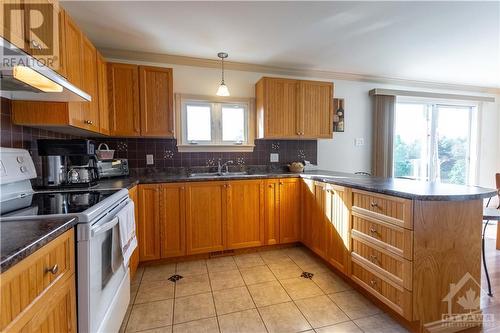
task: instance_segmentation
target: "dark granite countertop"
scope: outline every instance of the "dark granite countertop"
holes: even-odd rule
[[[0,266],[0,272],[4,272],[40,248],[68,230],[74,227],[77,221],[75,217],[58,217],[60,218],[40,219],[32,219],[5,221],[0,221],[0,253],[1,259]]]
[[[211,176],[191,178],[186,171],[149,170],[124,178],[118,178],[103,180],[95,187],[96,189],[131,188],[138,184],[210,181],[219,181],[253,179],[296,177],[321,181],[337,185],[410,199],[420,200],[463,201],[487,198],[496,195],[497,190],[480,187],[457,185],[392,178],[384,178],[321,170],[308,171],[299,174],[286,172],[281,170],[249,170],[249,174],[245,175],[219,176]]]

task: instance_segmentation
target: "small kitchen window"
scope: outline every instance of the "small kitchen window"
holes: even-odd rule
[[[253,105],[253,99],[222,98],[218,97],[217,98],[194,96],[178,95],[176,97],[177,118],[181,126],[179,126],[180,132],[178,136],[178,150],[186,152],[207,151],[220,152],[243,151],[253,151],[254,146]]]

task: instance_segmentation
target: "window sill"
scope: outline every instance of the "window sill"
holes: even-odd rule
[[[177,147],[179,152],[253,152],[255,145],[251,144],[245,145],[204,145],[200,144],[194,145],[182,145],[178,144]]]

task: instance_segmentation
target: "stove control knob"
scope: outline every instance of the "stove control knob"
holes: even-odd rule
[[[21,164],[24,163],[24,157],[22,156],[18,156],[17,158],[17,162]]]
[[[21,172],[24,173],[28,171],[26,167],[25,166],[21,166],[20,169]]]

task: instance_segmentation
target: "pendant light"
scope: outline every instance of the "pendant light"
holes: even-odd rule
[[[219,96],[230,96],[229,90],[224,81],[224,59],[228,57],[228,54],[224,52],[220,52],[219,54],[218,52],[218,56],[221,60],[222,79],[221,82],[220,86],[218,88],[216,95]]]

